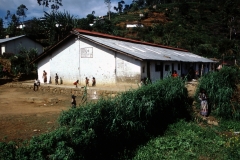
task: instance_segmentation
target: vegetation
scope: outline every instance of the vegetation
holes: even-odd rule
[[[95,103],[87,103],[74,109],[63,112],[59,118],[59,128],[52,132],[35,137],[30,140],[22,143],[18,142],[0,143],[0,158],[9,159],[112,159],[133,159],[135,160],[146,159],[218,159],[222,160],[229,159],[238,160],[240,157],[240,127],[238,114],[240,110],[236,110],[234,115],[228,104],[233,97],[225,94],[225,90],[235,88],[239,78],[236,74],[240,72],[235,68],[225,67],[218,72],[212,72],[201,77],[197,93],[200,88],[205,88],[209,96],[209,102],[211,106],[215,103],[215,107],[210,113],[219,116],[219,125],[213,126],[209,126],[206,120],[197,123],[194,119],[185,83],[182,79],[169,77],[151,84],[150,83],[135,90],[131,90],[123,93],[113,98],[102,99]],[[216,85],[214,79],[217,73],[221,77]],[[218,100],[219,97],[223,97],[224,101]],[[220,110],[226,111],[223,114]],[[216,90],[213,95],[212,93],[212,91]]]
[[[199,81],[198,87],[196,91],[195,100],[200,103],[198,99],[198,95],[201,88],[205,89],[208,96],[208,101],[210,109],[211,114],[212,114],[220,118],[230,119],[234,119],[239,120],[240,118],[239,94],[237,84],[239,83],[240,75],[239,68],[223,67],[219,72],[215,72],[209,73],[203,76]]]
[[[201,159],[212,159],[225,160],[229,159],[236,160],[240,158],[240,151],[239,153],[240,145],[240,136],[232,134],[232,132],[225,133],[218,133],[217,130],[220,130],[227,126],[225,124],[215,127],[203,126],[205,127],[200,127],[196,124],[192,122],[180,121],[176,123],[171,125],[170,125],[164,136],[160,136],[150,141],[145,145],[140,147],[136,152],[133,160],[142,160],[169,159],[173,160],[186,159],[196,160]],[[240,129],[239,123],[236,121],[231,123]]]
[[[25,12],[19,12],[18,16],[8,13],[9,22],[7,28],[0,32],[5,34],[0,34],[3,38],[7,33],[11,36],[19,35],[24,33],[29,36],[44,44],[46,48],[64,37],[75,27],[83,29],[96,31],[129,38],[180,48],[186,49],[196,54],[206,57],[213,57],[221,59],[224,61],[237,59],[237,64],[239,60],[240,45],[239,31],[240,27],[239,22],[240,2],[237,0],[222,0],[216,1],[212,0],[208,1],[203,0],[181,1],[166,0],[161,2],[153,0],[148,0],[144,2],[143,0],[134,0],[130,5],[125,3],[124,1],[119,1],[118,6],[113,7],[119,13],[115,13],[108,11],[104,20],[99,19],[92,14],[88,14],[85,18],[79,19],[76,17],[71,15],[67,12],[58,12],[57,8],[62,5],[61,1],[54,1],[53,6],[56,5],[54,11],[47,13],[45,12],[43,19],[33,18],[29,25],[35,27],[26,27],[23,29],[17,29],[16,27],[19,23],[19,16],[25,17]],[[145,26],[132,29],[126,29],[126,23],[135,23],[142,24]],[[39,5],[48,6],[50,2],[43,0],[38,0]],[[22,4],[17,11],[24,11],[28,8]],[[103,1],[106,5],[110,5],[112,1]],[[143,14],[140,18],[139,14]],[[92,26],[88,25],[90,24],[95,24]],[[31,31],[34,28],[35,32]],[[65,23],[59,23],[63,21]]]
[[[89,103],[84,106],[80,106],[76,109],[71,109],[67,112],[63,112],[59,119],[60,127],[55,131],[35,138],[23,144],[8,143],[10,144],[0,143],[0,157],[3,157],[7,159],[44,159],[48,158],[53,159],[117,159],[126,151],[126,157],[132,149],[136,148],[138,144],[142,144],[151,138],[164,132],[168,124],[175,122],[179,118],[189,117],[188,110],[189,106],[187,96],[188,94],[183,82],[181,79],[169,78],[150,85],[144,86],[136,90],[129,91],[122,94],[113,99],[103,99],[95,103]],[[16,144],[18,148],[15,147]]]
[[[21,46],[20,47],[20,52],[16,54],[8,53],[6,53],[2,56],[0,56],[0,60],[4,60],[2,61],[0,61],[0,78],[7,74],[7,76],[16,76],[19,74],[23,74],[21,73],[28,75],[33,71],[34,71],[38,68],[37,67],[36,65],[31,63],[31,61],[37,57],[38,50],[37,52],[37,50],[33,48],[28,50],[25,48]],[[4,68],[9,71],[7,73],[3,73],[3,68]]]
[[[219,126],[209,126],[205,120],[198,124],[193,120],[191,107],[184,81],[177,78],[168,78],[121,94],[114,98],[102,99],[95,103],[87,103],[83,106],[62,113],[59,119],[59,128],[50,133],[41,135],[23,143],[15,142],[6,143],[0,141],[0,159],[129,159],[150,159],[231,159],[236,160],[240,159],[240,126],[239,122],[240,116],[240,110],[238,93],[239,75],[239,68],[229,67],[224,67],[218,72],[211,72],[203,76],[199,81],[195,97],[196,102],[200,88],[205,88],[209,98],[210,114],[219,118]],[[72,28],[76,27],[145,41],[187,49],[202,56],[219,58],[223,60],[239,59],[239,38],[238,34],[239,24],[239,0],[199,1],[184,2],[165,0],[161,5],[155,1],[147,0],[145,4],[140,1],[135,1],[126,8],[116,7],[120,13],[109,13],[111,20],[97,21],[91,28],[88,23],[93,23],[94,14],[90,14],[85,18],[79,20],[67,13],[56,12],[46,13],[43,21],[39,19],[33,19],[32,24],[38,32],[34,32],[31,28],[23,28],[27,35],[45,43],[45,48],[64,37]],[[34,49],[27,52],[24,48],[17,56],[11,57],[12,65],[15,74],[19,72],[28,72],[36,67],[28,63],[36,56]],[[135,21],[142,23],[149,17],[154,18],[153,13],[163,13],[165,21],[157,19],[152,19],[151,25],[143,28],[139,27],[131,30],[121,27],[121,23],[128,21]],[[21,33],[16,27],[19,20],[17,16],[9,14],[11,21],[5,32],[0,31],[2,37],[6,32],[16,36]],[[139,13],[143,13],[144,17],[139,19]],[[121,0],[119,5],[125,4]]]

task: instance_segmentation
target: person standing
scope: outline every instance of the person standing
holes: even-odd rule
[[[200,114],[204,116],[207,116],[208,114],[208,106],[207,97],[206,93],[204,89],[200,89],[199,99],[201,102],[201,109]]]
[[[96,80],[94,76],[92,79],[92,86],[96,86]]]
[[[47,83],[47,73],[44,69],[43,74],[43,79],[44,83]]]
[[[57,73],[56,72],[55,79],[55,85],[58,85],[58,80],[59,78]]]
[[[72,95],[72,99],[71,102],[72,108],[76,108],[76,98],[75,100],[76,96],[74,95]]]
[[[88,86],[89,88],[89,81],[88,77],[85,78],[86,88]]]

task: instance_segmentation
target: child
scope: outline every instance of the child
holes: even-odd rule
[[[40,81],[36,78],[34,82],[34,86],[33,90],[35,91],[35,87],[37,87],[37,91],[40,85]]]
[[[76,98],[75,100],[76,96],[72,95],[72,101],[71,102],[72,108],[76,108]]]
[[[55,81],[55,85],[58,85],[58,80],[59,78],[56,72]]]
[[[89,86],[89,79],[86,77],[85,79],[86,87]]]
[[[77,84],[79,84],[79,80],[77,80],[77,81],[73,83],[76,87],[77,88],[78,88]]]
[[[94,76],[92,79],[92,86],[95,86],[96,85],[96,81]]]
[[[200,114],[204,116],[207,116],[208,112],[208,106],[207,97],[204,89],[201,89],[200,91],[199,98],[200,102],[201,100],[201,110]]]

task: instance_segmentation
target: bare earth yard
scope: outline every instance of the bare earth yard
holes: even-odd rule
[[[28,90],[20,88],[11,88],[4,85],[0,85],[0,141],[21,140],[29,139],[33,136],[48,132],[54,129],[58,126],[57,119],[59,115],[62,110],[67,110],[69,109],[71,99],[70,96],[64,95],[53,95],[41,92],[35,92],[32,90]],[[50,98],[54,98],[58,99],[58,102],[49,102]],[[30,100],[37,97],[38,101],[34,102]]]

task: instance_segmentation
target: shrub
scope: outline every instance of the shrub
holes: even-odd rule
[[[180,121],[180,122],[170,125],[164,136],[160,136],[149,141],[146,145],[142,146],[137,149],[133,160],[146,160],[169,159],[173,160],[186,159],[196,159],[194,160],[203,159],[223,159],[227,157],[223,151],[225,151],[224,146],[225,142],[224,138],[219,136],[216,132],[209,128],[204,128],[200,127],[196,124],[189,122],[184,121]]]
[[[200,79],[198,87],[195,94],[195,99],[200,103],[198,99],[199,92],[201,88],[205,89],[208,97],[208,101],[211,113],[219,117],[227,119],[240,119],[240,106],[237,101],[237,99],[234,99],[234,95],[237,88],[236,84],[238,83],[240,75],[239,69],[238,68],[230,67],[224,67],[218,72],[211,72],[205,75]]]

